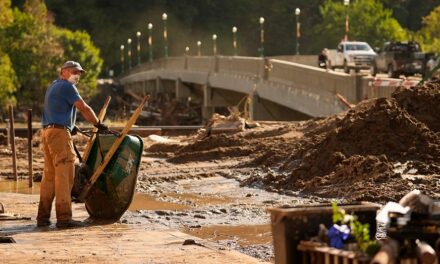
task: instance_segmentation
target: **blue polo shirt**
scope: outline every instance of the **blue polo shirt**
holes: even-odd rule
[[[54,123],[54,124],[63,125],[71,129],[72,130],[76,120],[76,108],[74,105],[75,102],[81,98],[76,87],[72,84],[65,80],[59,79],[52,83],[50,87],[46,91],[44,103],[44,108],[42,116],[42,124],[43,126]]]

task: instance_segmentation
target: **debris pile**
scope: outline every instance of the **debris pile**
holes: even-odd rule
[[[440,140],[438,130],[440,128],[438,103],[440,95],[440,80],[434,80],[422,86],[397,90],[391,99],[382,98],[365,101],[344,113],[323,119],[317,119],[295,123],[264,124],[258,129],[240,132],[233,135],[213,135],[197,141],[177,150],[168,161],[174,162],[201,161],[207,157],[222,160],[230,158],[243,158],[243,163],[239,166],[257,167],[258,173],[248,173],[249,177],[241,180],[243,185],[260,186],[281,192],[292,191],[332,198],[345,198],[349,200],[370,200],[379,201],[395,200],[414,188],[420,189],[435,197],[440,193],[440,186],[434,182],[438,182],[440,171]]]

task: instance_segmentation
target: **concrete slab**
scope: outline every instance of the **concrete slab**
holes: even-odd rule
[[[16,243],[0,243],[0,257],[1,263],[262,263],[261,261],[235,251],[219,250],[207,242],[175,230],[163,230],[163,227],[155,229],[152,225],[130,225],[118,223],[103,225],[93,225],[79,228],[59,229],[53,225],[42,228],[37,228],[35,219],[37,210],[39,196],[13,193],[0,193],[0,202],[4,204],[5,211],[25,216],[30,216],[32,220],[0,221],[0,236],[12,236]],[[88,216],[82,204],[73,204],[73,215],[76,220],[84,219]],[[183,242],[188,239],[194,239],[197,244],[183,245]],[[53,223],[56,219],[51,219]]]

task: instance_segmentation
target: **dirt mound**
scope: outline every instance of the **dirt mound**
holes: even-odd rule
[[[163,153],[176,152],[180,150],[183,146],[179,144],[165,143],[157,143],[150,146],[150,147],[145,150],[148,152],[159,153]]]
[[[406,193],[410,189],[406,180],[402,179],[401,174],[395,172],[393,167],[388,161],[385,155],[378,156],[362,156],[356,155],[344,160],[338,165],[333,172],[323,177],[315,177],[309,181],[304,182],[303,193],[310,193],[324,197],[337,197],[344,198],[348,197],[349,200],[385,200],[390,199],[397,200]],[[394,191],[390,192],[391,187]],[[396,190],[401,189],[401,191]]]
[[[434,79],[422,85],[418,86],[409,88],[400,88],[394,92],[392,96],[396,99],[398,105],[416,118],[421,122],[425,124],[432,130],[436,132],[440,132],[440,103],[440,79]]]
[[[434,197],[440,193],[440,186],[431,184],[432,180],[440,177],[440,136],[438,132],[440,117],[434,114],[440,112],[439,97],[440,80],[434,80],[424,85],[407,89],[398,89],[391,99],[381,98],[364,101],[348,111],[331,117],[275,126],[267,125],[232,135],[214,135],[181,148],[169,161],[180,162],[204,160],[208,158],[221,159],[245,156],[249,158],[248,162],[241,164],[240,168],[248,166],[261,171],[242,179],[241,185],[258,186],[265,189],[283,192],[291,191],[331,198],[344,198],[349,201],[358,200],[381,201],[396,200],[410,190],[417,188]],[[414,176],[416,180],[407,180]]]

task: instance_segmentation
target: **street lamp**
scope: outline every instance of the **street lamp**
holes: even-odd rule
[[[131,43],[132,41],[130,37],[127,41],[128,47],[128,64],[130,70],[131,68]]]
[[[232,29],[233,37],[233,42],[234,56],[237,56],[237,27],[234,26]]]
[[[265,19],[262,17],[261,16],[259,20],[260,28],[260,46],[261,44],[259,51],[259,55],[260,57],[264,57],[264,25]]]
[[[121,54],[121,72],[124,73],[125,69],[124,65],[125,63],[124,48],[125,48],[124,45],[122,45],[120,46]]]
[[[150,23],[148,25],[148,30],[149,34],[148,39],[149,58],[149,62],[152,62],[153,60],[153,40],[152,35],[153,25],[154,24]]]
[[[346,14],[345,25],[345,32],[344,41],[348,41],[349,25],[349,19],[348,10],[347,10],[350,3],[350,0],[345,0],[343,1],[345,8],[346,6],[345,10]]]
[[[299,55],[299,48],[300,28],[300,23],[299,21],[300,9],[298,8],[295,9],[296,25],[296,55]]]
[[[198,52],[197,50],[197,56],[201,56],[201,48],[202,42],[201,41],[197,41],[197,48]]]
[[[217,35],[215,34],[212,35],[213,45],[213,55],[216,56],[217,54]]]
[[[165,13],[164,12],[162,16],[163,24],[163,29],[164,47],[164,57],[167,58],[168,58],[168,43],[167,26],[167,14]]]
[[[185,56],[188,56],[189,54],[190,48],[187,46],[186,45],[185,52]]]
[[[139,66],[141,63],[141,51],[140,40],[141,32],[138,31],[136,35],[137,35],[137,60]]]

